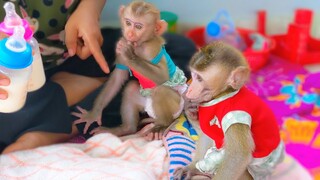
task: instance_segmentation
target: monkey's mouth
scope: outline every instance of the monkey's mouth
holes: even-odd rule
[[[131,40],[127,40],[129,44],[135,47],[139,45],[138,41]]]

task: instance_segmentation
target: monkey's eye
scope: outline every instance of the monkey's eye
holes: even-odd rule
[[[125,20],[125,22],[127,26],[131,26],[131,22],[127,20],[126,22]]]
[[[192,78],[198,81],[198,82],[202,82],[203,80],[201,76],[195,73],[190,73],[192,74]]]
[[[140,24],[136,24],[135,27],[136,29],[140,30],[144,27]]]
[[[196,76],[196,80],[200,82],[204,81],[203,80],[201,76]]]

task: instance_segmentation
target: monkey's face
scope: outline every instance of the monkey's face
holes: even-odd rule
[[[225,69],[220,66],[216,65],[211,65],[211,66],[207,68],[203,71],[198,71],[192,68],[191,69],[192,81],[188,88],[188,90],[186,94],[186,97],[190,99],[194,102],[198,102],[201,103],[206,102],[211,100],[225,90],[227,86],[227,80],[230,73],[228,73]]]
[[[139,46],[140,45],[144,42],[149,40],[153,37],[155,36],[156,22],[155,18],[150,14],[147,14],[139,17],[135,16],[127,10],[126,10],[123,15],[122,20],[122,25],[123,35],[126,40],[135,46]]]

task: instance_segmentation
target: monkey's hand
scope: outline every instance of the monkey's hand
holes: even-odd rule
[[[188,180],[193,179],[210,180],[212,179],[212,175],[205,173],[200,172],[198,169],[193,166],[186,166],[184,167],[179,167],[176,169],[175,170],[173,174],[174,180],[182,180],[180,179]]]
[[[116,48],[116,53],[119,58],[118,57],[118,62],[124,65],[128,66],[130,65],[130,61],[135,60],[137,56],[136,55],[134,52],[134,49],[132,44],[123,38],[121,38],[118,42]]]
[[[148,141],[157,140],[161,140],[163,136],[166,129],[167,128],[159,128],[159,126],[157,126],[153,123],[150,123],[146,125],[138,132],[137,133],[137,134],[144,138],[144,139]]]
[[[159,125],[155,124],[155,125],[150,131],[151,134],[153,134],[154,140],[158,140],[162,139],[162,137],[167,129],[168,127],[163,125]],[[149,135],[150,137],[150,134]]]
[[[79,119],[74,121],[74,125],[75,124],[85,123],[85,127],[84,128],[83,133],[86,134],[89,128],[92,123],[97,122],[97,123],[100,127],[102,123],[101,120],[101,113],[92,111],[88,111],[78,106],[77,105],[77,109],[81,112],[72,112],[71,114],[79,118]]]

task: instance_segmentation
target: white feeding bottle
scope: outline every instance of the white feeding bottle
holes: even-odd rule
[[[23,19],[16,13],[15,9],[15,5],[11,2],[6,2],[4,5],[4,10],[5,8],[6,15],[3,22],[0,25],[0,31],[1,31],[9,35],[12,35],[15,26],[23,26],[25,30],[24,39],[31,45],[33,52],[33,56],[32,71],[30,79],[28,86],[28,90],[29,92],[37,90],[43,86],[46,80],[42,59],[40,51],[38,42],[37,41],[33,36],[33,32],[27,20]]]
[[[27,94],[27,89],[30,76],[32,69],[31,65],[33,60],[32,55],[32,49],[30,45],[26,42],[23,36],[25,31],[22,26],[15,26],[13,35],[8,38],[5,38],[0,41],[0,73],[4,74],[10,78],[10,85],[0,87],[8,92],[8,98],[5,100],[0,100],[0,112],[5,113],[9,113],[17,111],[23,107],[25,103]]]

